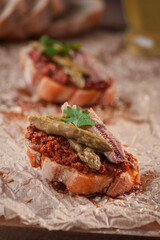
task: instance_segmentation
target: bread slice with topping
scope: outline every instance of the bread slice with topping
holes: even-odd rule
[[[37,167],[41,166],[42,176],[47,180],[51,182],[61,182],[72,192],[76,194],[88,195],[98,193],[106,194],[106,195],[114,197],[118,196],[130,191],[136,185],[140,184],[139,169],[137,161],[135,159],[136,169],[130,169],[127,171],[123,172],[119,175],[115,176],[89,173],[85,173],[78,170],[72,167],[60,164],[43,155],[41,155],[38,151],[34,151],[30,146],[31,143],[25,142],[27,149],[27,154],[33,167]]]
[[[43,116],[33,115],[28,118],[31,124],[28,127],[25,136],[25,144],[27,148],[27,152],[31,165],[36,168],[41,167],[43,177],[49,181],[54,182],[62,182],[72,192],[76,194],[89,195],[89,194],[102,193],[114,197],[118,196],[130,191],[135,186],[140,184],[140,179],[138,161],[134,156],[123,149],[120,143],[110,132],[105,125],[101,123],[92,109],[81,111],[76,106],[72,107],[65,103],[63,112],[64,116],[59,119],[52,116]]]
[[[31,86],[36,86],[39,97],[47,101],[58,103],[63,103],[67,100],[71,105],[74,104],[81,106],[91,106],[97,104],[104,106],[108,105],[113,103],[114,99],[115,89],[115,85],[113,80],[106,72],[105,68],[95,57],[80,50],[71,50],[69,55],[64,55],[48,56],[42,53],[42,48],[45,46],[37,45],[37,48],[34,44],[23,48],[20,54],[22,68],[24,73],[24,77],[27,83]]]

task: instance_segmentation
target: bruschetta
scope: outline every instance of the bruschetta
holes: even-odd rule
[[[72,192],[76,194],[87,195],[98,193],[102,193],[112,197],[118,196],[130,191],[135,186],[140,184],[139,168],[137,159],[130,153],[124,150],[121,144],[101,121],[92,109],[82,111],[79,107],[74,106],[72,107],[68,104],[64,104],[62,110],[64,115],[58,118],[51,116],[30,115],[28,119],[30,123],[25,134],[25,144],[27,148],[27,152],[31,165],[36,168],[41,167],[43,177],[49,181],[54,182],[62,182]]]
[[[36,86],[37,92],[40,98],[50,102],[59,103],[63,103],[67,100],[71,105],[75,104],[83,107],[98,104],[105,106],[113,103],[115,91],[115,85],[113,79],[107,74],[104,66],[93,56],[82,51],[79,45],[75,44],[68,44],[53,40],[43,36],[40,41],[23,48],[21,52],[21,62],[25,80],[31,86]]]

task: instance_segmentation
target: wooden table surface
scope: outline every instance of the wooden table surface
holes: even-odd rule
[[[81,240],[79,239],[88,240],[95,240],[99,238],[102,240],[116,240],[120,239],[127,240],[135,240],[133,239],[142,240],[149,240],[153,239],[158,240],[160,237],[160,226],[156,223],[149,224],[145,226],[138,229],[128,230],[112,229],[108,229],[108,232],[104,234],[102,233],[95,232],[91,233],[76,231],[49,231],[46,229],[36,226],[26,225],[20,222],[20,220],[18,217],[10,220],[5,220],[4,217],[0,217],[0,240],[17,240],[15,239],[28,240],[42,239],[46,240],[50,239],[57,240],[61,239],[68,240],[72,238],[72,240]],[[154,230],[154,234],[152,234],[152,233]],[[156,235],[155,233],[156,231],[157,233]]]

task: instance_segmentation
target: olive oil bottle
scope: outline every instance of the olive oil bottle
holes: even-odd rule
[[[128,24],[128,31],[125,38],[126,42],[126,46],[129,51],[134,53],[152,56],[160,56],[160,0],[123,0],[124,13]]]

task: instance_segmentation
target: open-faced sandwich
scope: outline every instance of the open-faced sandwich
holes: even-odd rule
[[[137,160],[134,156],[123,149],[121,144],[112,134],[103,123],[92,109],[86,110],[82,110],[78,107],[74,106],[72,107],[66,102],[62,107],[62,116],[58,118],[51,116],[46,116],[32,115],[28,117],[30,124],[25,135],[25,144],[27,148],[27,153],[32,166],[41,168],[43,177],[48,180],[54,182],[62,182],[72,193],[87,195],[97,193],[102,193],[114,197],[130,191],[134,186],[140,184],[139,168]]]
[[[45,36],[41,38],[39,42],[33,42],[28,46],[23,48],[21,52],[21,61],[25,79],[28,84],[36,87],[39,97],[44,100],[56,103],[63,103],[67,100],[71,105],[74,104],[81,106],[90,106],[95,104],[99,104],[105,106],[112,103],[114,98],[115,88],[114,81],[108,75],[104,67],[96,58],[91,55],[86,53],[80,49],[82,47],[78,44],[70,44],[51,39]]]

